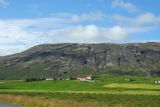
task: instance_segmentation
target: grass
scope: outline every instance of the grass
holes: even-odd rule
[[[9,89],[24,90],[34,90],[32,91],[36,90],[37,92],[37,90],[42,91],[78,91],[93,90],[98,90],[98,86],[97,85],[101,85],[98,83],[96,83],[96,85],[94,83],[85,82],[75,81],[68,81],[62,80],[64,81],[44,81],[30,82],[26,82],[10,83],[4,83],[0,85],[0,89]]]
[[[117,94],[131,94],[156,95],[160,95],[159,87],[160,87],[159,85],[150,84],[146,84],[124,83],[109,83],[111,84],[98,82],[96,83],[83,82],[77,81],[39,81],[37,82],[12,82],[14,83],[9,82],[5,83],[1,83],[0,88],[0,92],[12,92],[23,91],[42,92],[58,92],[75,93],[100,93]]]
[[[98,106],[100,107],[98,103],[94,102],[85,102],[79,103],[75,101],[67,100],[63,100],[49,99],[37,97],[22,96],[12,95],[0,95],[0,100],[3,101],[10,103],[16,104],[18,105],[22,105],[28,107],[98,107]],[[14,101],[13,99],[14,97]]]
[[[153,81],[155,80],[159,80],[160,78],[158,77],[146,77],[126,76],[122,76],[105,74],[101,74],[96,76],[96,82],[94,83],[86,82],[82,82],[74,80],[50,81],[41,81],[29,82],[14,80],[0,80],[0,95],[3,95],[3,97],[11,95],[13,97],[25,97],[32,99],[37,99],[33,104],[38,102],[41,98],[45,101],[50,102],[48,101],[53,100],[53,104],[55,103],[54,101],[59,101],[69,105],[68,102],[73,101],[77,106],[73,105],[76,107],[84,107],[85,103],[86,104],[92,105],[86,107],[103,107],[101,106],[108,107],[159,107],[160,103],[159,101],[160,99],[160,85],[154,84]],[[21,100],[19,104],[24,104],[22,103],[26,101]],[[63,107],[63,105],[59,105],[56,107]],[[43,104],[41,102],[38,107]],[[5,101],[6,100],[0,99],[1,100]],[[10,103],[14,103],[14,101],[12,102]],[[45,107],[49,107],[51,106],[47,106]],[[41,106],[44,107],[46,106]]]
[[[112,84],[108,84],[103,87],[110,88],[117,88],[121,89],[119,88],[128,89],[142,89],[146,90],[144,89],[149,90],[160,90],[160,85],[156,84],[136,84],[122,83],[110,83]]]
[[[17,104],[23,104],[24,100],[28,101],[29,98],[31,102],[30,103],[35,105],[35,103],[40,105],[43,107],[45,107],[46,106],[42,106],[43,104],[44,103],[39,103],[39,100],[34,100],[35,98],[38,99],[40,98],[42,102],[53,101],[52,103],[53,103],[54,105],[55,101],[59,101],[63,104],[66,104],[67,101],[72,102],[77,105],[79,105],[80,106],[76,106],[74,105],[73,107],[159,107],[160,103],[160,101],[159,103],[160,98],[159,96],[147,95],[130,95],[124,94],[126,95],[116,94],[97,94],[93,93],[89,94],[88,93],[84,94],[80,93],[51,93],[29,92],[19,92],[13,93],[15,92],[12,92],[8,93],[1,93],[1,95],[5,97],[5,96],[10,95],[13,97],[6,101],[13,101],[12,103],[17,102],[16,97],[17,96],[19,96],[23,98],[18,102],[20,103],[14,103]],[[88,106],[84,106],[85,104],[89,104]],[[63,105],[59,105],[56,107],[60,107]],[[70,105],[68,103],[66,107]],[[31,106],[26,106],[29,107],[33,107]],[[24,96],[25,99],[23,99]],[[37,106],[32,106],[35,107]],[[55,106],[50,106],[53,107]],[[14,97],[14,101],[13,100]],[[69,106],[71,107],[73,106]]]

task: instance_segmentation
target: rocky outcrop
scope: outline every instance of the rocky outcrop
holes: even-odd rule
[[[100,72],[113,73],[132,75],[145,75],[147,76],[160,75],[160,43],[146,43],[142,44],[138,43],[136,44],[49,44],[36,46],[24,52],[18,54],[2,57],[0,57],[0,79],[10,78],[17,79],[21,79],[26,78],[30,76],[35,77],[47,77],[51,76],[56,78],[60,77],[62,78],[68,76],[84,74],[91,74]],[[10,77],[9,74],[13,74]]]

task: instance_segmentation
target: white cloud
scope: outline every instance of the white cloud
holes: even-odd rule
[[[115,40],[125,40],[127,38],[128,34],[126,34],[130,32],[128,32],[123,28],[119,26],[115,26],[115,27],[110,28],[108,34],[109,32],[110,37],[109,35],[110,39]],[[107,32],[106,33],[107,35]]]
[[[146,13],[144,14],[143,14],[138,17],[134,20],[134,23],[137,25],[139,25],[147,23],[158,23],[156,22],[160,23],[160,16],[155,16],[154,14],[150,13]]]
[[[53,14],[53,17],[59,17],[68,19],[69,22],[77,23],[83,21],[90,21],[103,20],[101,19],[105,18],[106,15],[100,12],[88,12],[90,13],[77,14],[65,13],[61,13]]]
[[[114,26],[110,28],[104,27],[99,27],[95,25],[89,25],[85,26],[76,26],[68,28],[61,29],[57,30],[54,30],[48,33],[51,33],[47,35],[50,35],[52,37],[51,35],[54,35],[53,39],[54,38],[56,38],[56,41],[63,42],[61,41],[70,42],[87,43],[100,42],[108,42],[108,41],[112,42],[117,41],[126,40],[127,36],[127,32],[124,30],[126,29],[124,29],[119,26]]]
[[[4,6],[8,4],[8,0],[0,0],[0,6]]]
[[[4,55],[13,53],[18,52],[38,44],[49,43],[75,42],[84,43],[102,42],[111,41],[109,42],[120,41],[126,39],[127,35],[126,31],[125,29],[120,27],[121,26],[114,26],[110,28],[105,27],[101,27],[94,25],[88,25],[84,26],[78,25],[71,26],[69,25],[66,27],[62,26],[57,28],[53,24],[58,25],[57,20],[59,19],[55,18],[40,18],[38,19],[28,19],[0,20],[0,49],[1,51],[0,55]],[[61,22],[61,19],[59,23],[63,23]]]
[[[45,18],[25,19],[12,19],[8,20],[6,19],[0,20],[0,51],[1,49],[0,55],[6,55],[22,51],[31,47],[35,45],[47,43],[64,43],[68,42],[73,43],[91,43],[112,42],[126,42],[128,39],[129,35],[137,33],[145,32],[149,31],[153,29],[153,27],[137,26],[122,26],[117,24],[109,27],[101,27],[91,23],[84,25],[81,24],[82,21],[91,20],[90,18],[94,17],[93,13],[91,14],[86,14],[76,15],[78,19],[74,20],[71,18],[75,15],[71,14],[57,14],[52,17]],[[151,15],[147,15],[153,17],[149,19],[146,19],[145,23],[146,22],[152,22],[149,20],[159,20]],[[99,20],[102,18],[100,17],[96,17],[98,18],[93,18],[93,20]],[[128,18],[129,21],[134,19],[132,19]],[[137,19],[139,18],[141,19],[140,15]],[[123,17],[121,20],[122,21]]]
[[[71,18],[72,21],[77,22],[81,21],[82,20],[94,20],[92,21],[97,20],[101,20],[105,15],[99,12],[95,12],[97,13],[92,13],[79,15],[73,15]]]
[[[133,3],[128,2],[124,2],[123,0],[114,0],[112,3],[112,7],[119,7],[125,9],[130,12],[133,12],[137,10],[136,8],[137,7],[132,4]]]
[[[157,16],[149,12],[141,14],[139,16],[135,17],[128,17],[120,15],[115,15],[114,18],[116,20],[121,24],[126,24],[136,26],[140,26],[148,24],[152,25],[155,24],[160,24],[160,16]]]

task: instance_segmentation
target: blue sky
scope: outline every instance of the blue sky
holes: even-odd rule
[[[106,43],[110,42],[117,43],[143,42],[148,42],[152,41],[159,42],[160,40],[160,0],[0,0],[0,55],[7,55],[15,53],[20,52],[31,47],[39,44],[52,43]]]

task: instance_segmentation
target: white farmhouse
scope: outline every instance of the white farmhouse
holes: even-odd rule
[[[92,80],[92,77],[91,76],[88,76],[84,77],[77,77],[77,80],[82,81],[87,81]]]
[[[53,78],[46,78],[46,80],[53,80]]]
[[[160,80],[155,80],[154,83],[156,84],[160,84]]]

